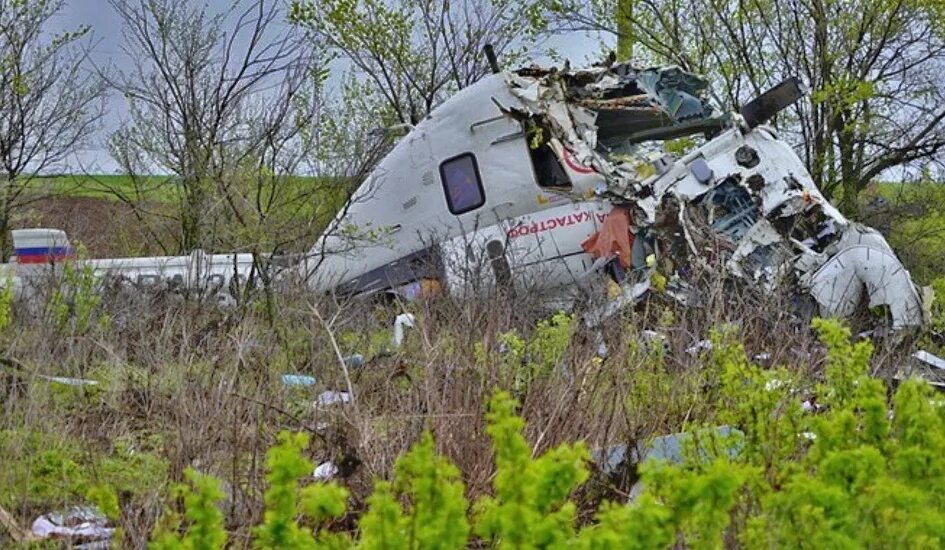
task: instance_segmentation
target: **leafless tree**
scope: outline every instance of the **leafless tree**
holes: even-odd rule
[[[103,112],[103,81],[87,69],[91,40],[90,28],[84,27],[58,34],[49,34],[49,21],[63,8],[64,0],[36,2],[0,0],[0,166],[0,253],[4,258],[9,251],[7,237],[13,215],[23,206],[44,197],[36,183],[37,177],[52,170],[61,169],[64,161],[81,146],[95,130]]]
[[[476,81],[490,70],[482,51],[485,44],[491,44],[498,55],[508,61],[519,58],[530,41],[531,3],[514,0],[471,0],[452,2],[441,0],[397,1],[371,0],[355,3],[342,0],[297,0],[292,3],[290,18],[309,32],[313,39],[330,46],[332,50],[351,62],[360,76],[373,85],[386,101],[392,122],[415,124],[439,103],[454,92]]]
[[[170,252],[212,246],[214,220],[250,222],[240,218],[245,210],[237,195],[246,172],[274,166],[273,153],[281,158],[286,144],[295,139],[300,128],[310,121],[310,115],[300,111],[296,97],[302,93],[313,60],[311,43],[296,28],[280,25],[284,7],[276,0],[238,0],[225,10],[214,13],[208,6],[196,7],[186,0],[109,0],[124,23],[124,52],[135,62],[132,69],[117,73],[109,83],[127,99],[130,114],[128,123],[110,137],[112,156],[133,180],[132,188],[112,188],[117,197],[133,206],[140,219],[165,218],[174,227],[176,235],[161,247]],[[170,210],[150,199],[155,196],[174,197],[177,207]],[[170,173],[171,178],[156,178],[147,174]],[[156,229],[151,237],[161,239]]]

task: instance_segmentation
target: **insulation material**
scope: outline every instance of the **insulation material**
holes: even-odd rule
[[[605,218],[600,230],[582,243],[582,248],[596,258],[607,258],[616,257],[622,267],[627,270],[631,265],[631,255],[633,240],[630,230],[631,218],[627,209],[619,206],[614,208]]]

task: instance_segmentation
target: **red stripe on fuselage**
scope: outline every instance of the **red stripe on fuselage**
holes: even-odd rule
[[[584,174],[588,174],[595,173],[595,169],[586,167],[575,162],[572,151],[567,148],[562,149],[564,152],[563,157],[565,161],[569,168],[578,173]]]
[[[74,255],[58,255],[54,256],[46,255],[29,255],[25,256],[17,256],[17,264],[44,264],[54,262],[59,262],[76,259]]]

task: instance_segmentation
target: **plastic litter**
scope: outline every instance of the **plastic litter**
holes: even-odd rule
[[[711,350],[713,346],[711,340],[700,340],[700,341],[686,349],[686,352],[694,355],[699,353],[702,351]]]
[[[327,481],[333,478],[339,472],[338,467],[329,461],[320,464],[314,469],[313,476],[316,480],[323,481]]]
[[[307,375],[295,374],[283,374],[281,377],[282,383],[287,386],[311,386],[315,385],[316,381],[315,377]]]
[[[48,381],[64,385],[75,386],[98,385],[99,381],[73,378],[61,377],[55,377],[43,375],[37,375],[41,378]]]
[[[404,338],[405,328],[415,328],[415,316],[409,313],[405,313],[397,316],[395,319],[393,330],[393,347],[398,348],[401,346]]]
[[[359,368],[363,366],[365,362],[365,357],[361,354],[353,354],[343,358],[344,363],[349,367],[354,368]]]
[[[331,405],[339,403],[347,403],[351,401],[351,395],[347,392],[342,392],[329,390],[323,392],[316,397],[316,404],[321,405]]]

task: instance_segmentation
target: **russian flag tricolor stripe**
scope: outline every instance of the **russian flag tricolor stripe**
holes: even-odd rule
[[[75,250],[70,246],[62,247],[41,247],[15,248],[17,263],[22,264],[41,264],[73,259],[75,258]]]

